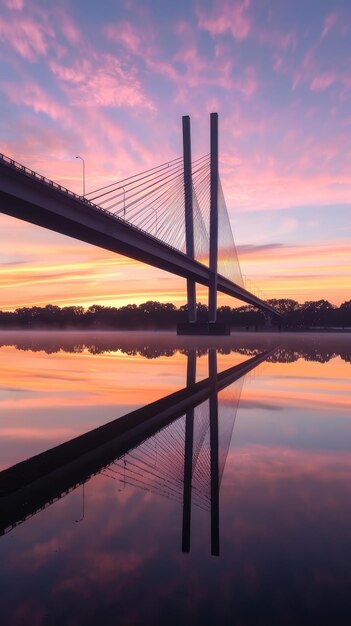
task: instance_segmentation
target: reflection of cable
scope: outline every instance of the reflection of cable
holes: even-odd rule
[[[185,416],[182,416],[131,451],[124,457],[117,459],[101,473],[107,477],[124,483],[182,503],[184,484],[183,480],[184,454]],[[195,409],[195,433],[195,442],[193,456],[193,464],[195,475],[192,488],[194,505],[208,512],[210,503],[209,472],[210,466],[207,434],[209,427],[208,411],[209,407],[208,400]]]
[[[144,441],[126,455],[114,461],[102,473],[107,477],[144,490],[181,503],[183,499],[184,481],[184,444],[186,416],[183,415]],[[211,502],[210,489],[211,463],[210,439],[209,402],[208,399],[194,408],[194,419],[192,475],[192,500],[195,505],[205,511],[209,511]],[[219,483],[221,482],[236,416],[243,380],[241,379],[219,393],[219,404],[224,401],[229,404],[229,415],[226,410],[219,421],[219,436],[218,465]]]

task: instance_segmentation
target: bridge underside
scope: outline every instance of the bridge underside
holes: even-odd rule
[[[54,186],[20,170],[15,166],[0,160],[0,212],[116,253],[172,273],[208,287],[210,283],[211,273],[209,268],[132,225],[76,195]],[[271,314],[276,314],[273,308],[249,292],[219,274],[217,288],[221,292],[245,302]]]

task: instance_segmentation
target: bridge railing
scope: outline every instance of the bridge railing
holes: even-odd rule
[[[84,196],[81,196],[50,179],[40,174],[9,157],[1,153],[0,154],[0,158],[5,162],[16,169],[21,171],[26,174],[36,179],[69,195],[77,198],[91,204],[88,200],[85,200]]]

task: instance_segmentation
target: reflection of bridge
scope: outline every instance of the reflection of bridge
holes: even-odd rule
[[[218,419],[218,393],[233,384],[264,361],[269,353],[264,353],[217,374],[216,351],[212,349],[209,353],[209,378],[195,384],[196,352],[190,352],[188,357],[187,386],[183,389],[49,450],[0,472],[0,533],[3,534],[62,497],[99,472],[119,480],[120,485],[131,484],[183,501],[183,550],[187,552],[190,548],[191,495],[195,504],[211,511],[211,541],[213,554],[219,554],[219,489],[240,396],[241,385],[233,390],[230,407],[231,415]],[[169,449],[172,441],[172,455]]]
[[[0,154],[0,211],[4,213],[129,257],[186,278],[187,282],[188,314],[192,330],[196,321],[196,282],[209,287],[209,322],[216,323],[217,290],[257,307],[270,314],[275,313],[272,307],[244,288],[233,237],[218,172],[218,117],[215,112],[211,117],[211,153],[191,163],[190,118],[183,117],[183,157],[106,187],[81,197]]]

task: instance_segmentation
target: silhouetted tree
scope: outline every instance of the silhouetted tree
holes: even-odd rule
[[[179,322],[187,321],[187,305],[183,305],[178,308],[172,303],[162,303],[150,300],[139,305],[131,304],[120,307],[107,307],[95,304],[90,306],[87,310],[80,306],[66,306],[62,308],[55,305],[49,304],[44,307],[21,307],[12,312],[0,312],[0,327],[5,328],[15,327],[32,328],[48,328],[52,327],[61,328],[77,327],[82,328],[119,328],[125,329],[140,328],[166,328],[173,327]],[[300,304],[291,299],[272,299],[267,302],[283,315],[278,324],[287,328],[294,329],[313,327],[351,327],[351,301],[344,302],[340,307],[336,307],[326,300],[310,301]],[[218,308],[218,321],[234,326],[249,327],[257,329],[265,324],[265,317],[263,312],[250,305],[245,305],[235,308],[226,305]],[[208,306],[199,302],[197,306],[197,318],[199,322],[208,321]]]

